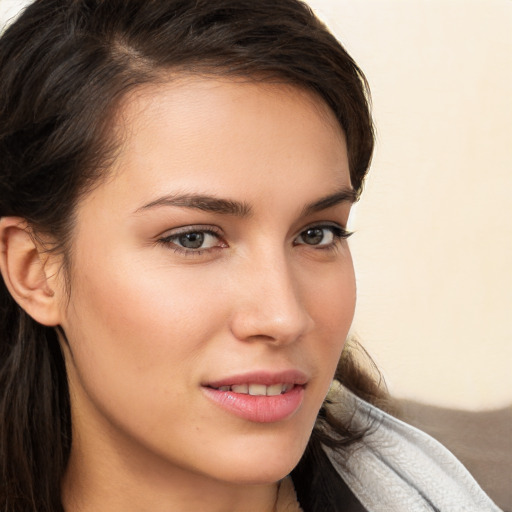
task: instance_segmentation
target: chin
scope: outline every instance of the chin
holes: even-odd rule
[[[238,485],[260,485],[271,484],[279,481],[286,477],[294,469],[300,458],[292,461],[286,460],[271,462],[266,461],[264,464],[253,464],[249,462],[245,462],[234,469],[227,479],[225,474],[222,480],[228,480]]]
[[[234,442],[227,457],[218,457],[216,471],[225,480],[240,484],[265,484],[277,482],[288,475],[296,466],[304,453],[309,439],[309,434],[287,433],[285,437],[282,433],[268,434],[256,440],[252,435],[240,443]]]

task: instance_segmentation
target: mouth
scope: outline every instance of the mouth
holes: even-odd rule
[[[296,385],[292,383],[280,383],[269,385],[253,383],[249,384],[225,385],[218,387],[207,386],[213,389],[224,392],[228,392],[230,391],[234,393],[255,396],[277,396],[288,392]]]
[[[205,395],[223,410],[245,420],[257,423],[273,423],[285,420],[295,414],[302,404],[308,379],[302,372],[292,370],[278,373],[258,372],[223,379],[215,382],[205,383],[202,388]]]

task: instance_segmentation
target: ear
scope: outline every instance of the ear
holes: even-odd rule
[[[54,288],[57,288],[57,266],[51,264],[49,253],[43,251],[33,236],[26,220],[18,217],[2,217],[0,221],[0,268],[5,284],[16,302],[34,319],[45,326],[54,326],[60,324],[60,318],[59,295]]]

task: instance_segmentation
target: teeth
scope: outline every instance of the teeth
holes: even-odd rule
[[[268,386],[266,390],[266,395],[269,396],[274,396],[282,394],[283,386],[282,384],[276,384],[274,385]]]
[[[238,393],[247,394],[249,393],[249,387],[247,384],[244,384],[240,385],[235,385],[231,386],[231,390],[234,392]]]
[[[218,388],[221,391],[232,391],[236,393],[244,394],[248,394],[254,396],[276,396],[287,392],[291,390],[294,385],[290,383],[284,384],[281,383],[268,386],[261,384],[244,384],[229,386],[222,386]]]
[[[249,387],[249,393],[250,395],[259,396],[264,396],[268,393],[266,393],[267,389],[267,386],[260,384],[249,384],[248,389]]]
[[[285,393],[291,390],[294,386],[293,384],[283,384],[282,387],[282,393]]]

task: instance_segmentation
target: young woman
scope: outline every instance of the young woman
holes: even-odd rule
[[[373,134],[365,78],[351,58],[304,4],[295,0],[38,0],[3,34],[0,44],[0,267],[2,274],[0,368],[0,504],[4,511],[285,511],[497,510],[458,462],[437,443],[375,408],[385,395],[352,361],[350,346],[342,353],[355,309],[355,285],[346,227],[351,205],[359,196],[372,154]]]

